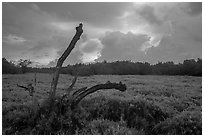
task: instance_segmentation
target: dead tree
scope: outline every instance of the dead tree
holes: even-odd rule
[[[63,96],[55,97],[56,91],[57,86],[60,73],[60,70],[63,64],[63,63],[75,46],[76,42],[80,39],[80,37],[83,32],[82,28],[82,24],[78,24],[80,25],[76,28],[76,33],[70,43],[68,47],[63,54],[58,60],[53,77],[51,85],[50,93],[49,98],[44,100],[41,104],[38,102],[37,97],[34,93],[35,93],[34,86],[33,88],[32,84],[28,84],[27,86],[17,85],[19,87],[24,89],[29,92],[29,93],[32,98],[33,107],[32,109],[34,113],[32,114],[32,118],[35,123],[36,124],[39,118],[40,119],[45,116],[51,119],[48,120],[52,122],[55,116],[60,116],[58,117],[62,118],[61,115],[71,110],[71,119],[73,124],[77,126],[78,121],[77,117],[75,117],[75,116],[77,109],[75,109],[78,105],[81,100],[87,96],[99,90],[110,89],[115,89],[123,92],[124,91],[126,90],[126,85],[121,82],[117,83],[112,83],[109,81],[104,84],[99,84],[89,88],[85,87],[79,89],[73,92],[73,88],[77,80],[78,75],[76,74],[71,84],[67,90],[67,91]],[[36,84],[36,73],[35,76],[34,84]],[[78,124],[79,127],[81,125],[79,124]],[[73,126],[74,130],[75,126]]]
[[[68,56],[71,52],[75,46],[76,42],[80,39],[80,37],[83,32],[82,26],[83,27],[82,23],[81,22],[77,28],[76,26],[76,33],[72,40],[71,41],[68,47],[60,58],[58,59],[54,74],[53,73],[53,77],[51,85],[50,94],[50,98],[51,100],[55,97],[57,85],[59,77],[60,71],[61,68],[63,63]]]
[[[76,73],[74,79],[73,79],[71,84],[67,90],[67,94],[63,95],[62,99],[66,98],[67,101],[68,99],[71,105],[71,109],[74,109],[81,100],[88,95],[93,93],[99,90],[108,89],[116,89],[120,91],[125,91],[126,89],[126,85],[121,83],[111,83],[109,80],[107,83],[103,84],[99,84],[94,86],[90,88],[85,87],[81,88],[76,91],[73,92],[72,91],[74,86],[77,80],[78,75],[76,71]],[[61,68],[65,60],[71,52],[75,46],[76,42],[79,40],[81,35],[82,35],[83,31],[82,27],[83,27],[82,23],[81,22],[77,28],[76,26],[76,33],[71,41],[69,45],[65,51],[59,59],[58,59],[54,74],[53,73],[53,77],[51,85],[49,100],[50,101],[50,106],[53,106],[57,86]],[[26,87],[24,86],[18,85],[16,86],[26,89],[24,90],[28,90],[30,95],[33,96],[34,90],[34,86],[33,88],[32,84]],[[35,75],[35,84],[36,82],[36,73]],[[72,92],[72,94],[70,93]]]
[[[90,88],[84,87],[77,90],[73,92],[73,88],[77,80],[78,74],[77,76],[77,72],[71,84],[67,90],[67,93],[60,98],[61,101],[65,100],[71,108],[71,109],[73,112],[75,107],[76,108],[79,102],[88,95],[93,93],[99,90],[108,89],[116,89],[123,92],[124,91],[126,90],[126,85],[120,82],[121,83],[112,83],[108,81],[107,83],[103,84],[99,84],[94,86]],[[60,73],[60,69],[61,69],[63,63],[75,46],[76,42],[80,39],[80,37],[83,32],[82,27],[84,25],[80,24],[78,25],[80,26],[76,27],[76,33],[70,43],[68,47],[62,55],[58,60],[53,77],[51,85],[50,94],[48,101],[49,101],[50,112],[52,112],[52,109],[55,103],[55,98],[56,90]],[[34,87],[33,89],[32,85],[28,85],[27,87],[18,85],[17,86],[29,91],[30,95],[32,96],[34,92]],[[40,113],[40,109],[38,110],[36,110],[36,114],[35,117],[39,116],[41,112]],[[35,98],[34,98],[33,102],[37,102]],[[70,109],[69,107],[66,109]]]
[[[72,101],[71,100],[72,108],[74,108],[83,98],[92,93],[93,93],[98,90],[105,89],[116,89],[121,91],[125,91],[126,89],[126,85],[121,83],[112,83],[108,81],[107,83],[103,84],[96,85],[92,87],[87,89],[87,87],[82,88],[76,91],[71,95],[70,94],[70,93],[73,89],[73,87],[76,82],[77,78],[77,74],[76,74],[72,82],[72,83],[67,90],[67,94],[63,97],[68,96]],[[68,47],[63,54],[58,60],[53,77],[51,85],[50,94],[50,98],[52,101],[55,96],[56,90],[56,89],[59,77],[60,71],[61,68],[64,61],[68,56],[75,46],[76,42],[80,39],[80,37],[83,32],[82,26],[83,27],[82,23],[81,22],[77,28],[76,26],[76,33],[69,45]]]

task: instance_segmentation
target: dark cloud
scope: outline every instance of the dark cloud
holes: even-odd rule
[[[188,3],[187,9],[188,8],[187,10],[186,10],[189,15],[194,15],[192,16],[197,15],[198,15],[202,13],[202,2],[192,2]]]
[[[93,39],[89,39],[85,42],[82,42],[79,46],[79,50],[82,56],[80,57],[83,62],[86,63],[95,62],[95,60],[99,58],[101,56],[100,51],[101,53],[101,49],[105,46],[101,43],[101,41],[95,38],[91,38]]]
[[[53,16],[48,13],[41,10],[36,4],[32,3],[3,3],[3,17],[2,15],[3,21],[2,23],[3,27],[3,35],[8,41],[8,37],[10,39],[10,43],[3,43],[3,50],[5,51],[4,56],[12,58],[17,58],[16,54],[18,54],[18,58],[29,58],[32,60],[37,60],[41,63],[46,64],[51,60],[55,59],[58,55],[56,52],[66,47],[69,41],[73,37],[75,27],[70,30],[62,30],[60,24],[57,24],[61,20],[57,20],[57,17]],[[14,50],[13,46],[17,45],[17,40],[19,44],[18,50]],[[69,27],[70,24],[66,24],[65,27]],[[17,52],[14,54],[10,54],[13,52]],[[23,44],[22,41],[26,41]],[[56,27],[55,24],[52,23],[56,23]]]
[[[48,23],[51,19],[51,17],[47,14],[41,13],[43,12],[38,12],[35,10],[31,8],[30,3],[25,4],[25,3],[19,4],[21,3],[5,3],[4,5],[3,3],[2,13],[3,11],[2,17],[3,33],[4,35],[8,35],[9,33],[13,34],[17,34],[22,36],[23,37],[28,38],[32,38],[32,39],[38,36],[39,33],[39,36],[45,35],[49,35],[50,33],[49,27],[47,25],[47,21]]]
[[[201,19],[196,19],[198,18],[197,16],[194,20],[190,19],[181,20],[178,24],[178,22],[173,22],[173,25],[174,31],[171,36],[164,36],[161,40],[159,46],[148,49],[147,52],[146,56],[148,61],[152,63],[156,63],[159,61],[167,61],[182,62],[186,59],[197,58],[201,58],[202,56],[202,30],[201,31],[202,26]]]
[[[104,46],[103,50],[102,48],[101,57],[98,59],[101,60],[115,61],[118,60],[135,60],[142,61],[144,56],[144,51],[143,53],[140,49],[145,42],[149,41],[149,37],[147,37],[147,35],[138,34],[134,34],[130,32],[126,34],[122,33],[118,31],[114,31],[116,32],[108,32],[102,39],[101,37],[101,42]]]
[[[10,44],[8,43],[13,44],[21,44],[27,41],[26,40],[25,38],[14,35],[9,34],[8,36],[4,36],[3,39],[2,43],[3,42],[7,43]]]
[[[177,60],[182,61],[181,57],[184,52],[182,48],[184,46],[180,47],[178,46],[180,45],[176,45],[171,41],[173,40],[169,37],[163,37],[159,45],[160,46],[155,47],[151,47],[151,48],[147,50],[146,57],[147,61],[153,64],[158,63],[160,61],[164,62],[167,61],[173,61]]]
[[[86,34],[82,34],[81,37],[81,38],[85,43],[88,39],[88,35]]]
[[[36,40],[34,44],[30,49],[29,47],[28,51],[31,55],[38,56],[44,56],[46,55],[47,57],[54,58],[58,55],[58,53],[57,51],[61,51],[59,50],[63,49],[67,47],[67,38],[63,36],[58,35],[54,35],[50,37],[48,37],[45,39],[41,39],[37,41]],[[53,54],[53,52],[57,52],[57,53]]]
[[[141,9],[137,9],[135,10],[136,12],[137,13],[143,18],[149,22],[151,24],[155,24],[159,25],[163,22],[156,16],[155,12],[154,7],[148,6],[150,5],[144,5],[146,6],[139,8]]]
[[[169,37],[163,37],[161,41],[159,46],[155,47],[151,47],[150,50],[149,48],[146,54],[146,58],[150,63],[154,64],[160,61],[164,62],[169,61],[173,61],[176,63],[182,62],[186,59],[197,58],[201,58],[202,56],[202,51],[198,51],[198,49],[197,48],[193,48],[193,46],[189,46],[177,41],[172,41],[173,38]]]
[[[99,47],[98,46],[98,42],[93,40],[88,40],[90,41],[83,43],[85,44],[82,44],[81,48],[82,52],[89,53],[95,52]]]
[[[174,32],[172,36],[176,39],[173,41],[181,41],[190,47],[194,48],[196,47],[191,45],[200,45],[202,43],[202,17],[200,16],[195,16],[191,18],[184,18],[178,21],[173,22],[172,26],[174,30]],[[199,43],[201,43],[200,44],[196,44]]]
[[[177,62],[190,57],[196,58],[202,56],[202,3],[147,3],[140,4],[134,3],[4,3],[2,5],[2,55],[9,59],[26,58],[45,64],[49,62],[52,66],[56,61],[55,59],[62,55],[75,33],[75,28],[79,22],[84,22],[84,32],[81,38],[77,43],[74,49],[64,64],[73,64],[83,62],[88,62],[96,60],[108,60],[112,61],[121,60],[148,61],[154,63],[158,61],[172,60]],[[93,39],[100,40],[99,42],[93,43]],[[141,49],[150,48],[147,50],[142,51]],[[83,47],[83,43],[86,43]]]
[[[116,31],[112,32],[106,32],[106,35],[102,38],[101,39],[102,44],[106,45],[110,47],[110,46],[114,46],[116,48],[128,48],[133,47],[137,49],[146,41],[150,39],[149,38],[147,35],[143,34],[134,34],[131,32],[126,33],[126,34],[119,31]]]
[[[86,46],[81,50],[86,53],[91,53],[97,49],[97,48],[94,43],[90,43],[90,44]]]
[[[103,2],[79,2],[73,3],[75,2],[70,2],[62,3],[64,2],[54,3],[46,3],[40,2],[42,3],[34,3],[37,5],[44,11],[48,12],[57,16],[64,20],[68,20],[85,22],[98,27],[118,27],[119,22],[116,22],[117,18],[118,17],[126,10],[131,6],[132,6],[132,3],[108,2],[109,3]]]
[[[82,62],[81,58],[80,60],[81,54],[80,52],[75,50],[76,51],[72,51],[64,62],[63,65],[63,66],[72,65],[78,63],[82,63]],[[59,58],[57,58],[53,60],[48,63],[49,64],[44,67],[55,67],[57,63],[58,59]],[[59,54],[65,52],[62,50],[57,53]]]

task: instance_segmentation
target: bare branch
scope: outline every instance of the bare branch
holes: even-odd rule
[[[17,86],[26,90],[29,90],[29,88],[24,86],[20,85],[17,84]]]
[[[52,83],[51,84],[50,95],[50,99],[53,99],[55,95],[56,90],[59,77],[60,71],[61,68],[63,63],[68,56],[71,52],[75,46],[76,42],[80,39],[80,37],[83,32],[82,26],[83,26],[81,22],[77,28],[76,26],[76,33],[72,40],[71,41],[68,47],[59,59],[58,59],[55,71],[53,75]]]
[[[72,106],[71,109],[74,109],[77,104],[85,97],[90,94],[102,89],[116,89],[123,92],[124,91],[126,90],[126,85],[124,84],[121,83],[123,82],[117,83],[112,83],[108,81],[107,83],[103,84],[96,85],[88,89],[85,89],[87,90],[81,92],[77,95],[76,96],[73,100],[72,104],[70,105]]]
[[[87,89],[87,87],[82,87],[84,88],[81,88],[76,91],[71,95],[74,96],[75,96],[79,94]]]
[[[30,96],[33,96],[34,91],[35,92],[34,88],[30,82],[30,85],[29,83],[27,87],[20,85],[17,84],[17,86],[22,88],[28,91],[29,91]]]
[[[74,80],[73,78],[72,83],[67,90],[69,92],[72,90],[77,80],[77,77],[79,76],[75,75]]]

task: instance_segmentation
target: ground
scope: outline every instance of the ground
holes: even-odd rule
[[[108,81],[115,82],[121,82],[126,84],[127,90],[124,92],[113,90],[98,91],[86,97],[81,104],[81,108],[86,109],[90,117],[93,111],[86,105],[95,100],[99,106],[105,102],[99,100],[102,99],[116,101],[117,107],[121,108],[121,110],[126,111],[126,108],[123,108],[124,101],[129,103],[128,112],[124,112],[124,116],[122,119],[122,123],[124,122],[126,126],[122,125],[121,124],[121,120],[111,119],[110,114],[100,114],[104,116],[97,116],[94,118],[89,119],[89,125],[83,128],[74,134],[201,134],[202,126],[201,114],[202,108],[202,77],[180,76],[165,76],[143,75],[145,76],[137,75],[95,75],[97,76],[79,77],[74,87],[74,90],[84,87],[90,87],[98,84],[102,84]],[[29,95],[28,92],[21,88],[17,87],[17,84],[25,86],[30,83],[34,83],[34,73],[27,73],[29,74],[7,75],[2,75],[2,110],[5,110],[13,106],[32,104],[32,99]],[[52,74],[37,74],[37,82],[35,88],[37,98],[39,102],[48,97],[52,78]],[[70,85],[73,77],[69,75],[60,75],[57,90],[57,95],[62,95]],[[103,125],[108,123],[110,123],[115,131],[107,131]],[[145,116],[140,116],[140,107],[137,106],[141,104],[141,109],[144,103],[145,109],[143,110]],[[156,121],[156,115],[153,114],[160,111],[162,119]],[[123,129],[124,133],[119,133],[115,128],[120,125]],[[8,125],[3,127],[3,134],[10,134],[5,131],[8,130]],[[135,116],[134,119],[137,123],[130,123],[130,117]],[[100,131],[97,129],[102,125],[104,130]],[[105,104],[109,107],[108,113],[111,108],[109,105],[111,101]],[[178,129],[172,129],[177,126],[184,128]],[[113,115],[117,114],[114,107]],[[142,127],[137,127],[139,123]],[[154,107],[155,112],[151,111]],[[104,126],[111,129],[108,125]],[[151,130],[151,132],[147,132],[147,130]],[[129,102],[133,102],[133,108],[132,104]],[[105,109],[106,105],[102,107]],[[96,129],[93,131],[89,129]],[[122,111],[120,115],[121,118]]]

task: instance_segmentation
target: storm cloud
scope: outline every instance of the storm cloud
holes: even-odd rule
[[[49,67],[55,65],[57,60],[62,54],[67,47],[72,38],[75,33],[75,28],[81,21],[84,25],[84,31],[82,36],[66,61],[64,65],[79,63],[86,63],[106,60],[111,61],[123,60],[142,61],[153,63],[160,61],[168,61],[181,62],[185,59],[202,57],[202,4],[201,2],[157,3],[126,3],[122,2],[100,3],[82,3],[78,2],[56,3],[15,3],[3,2],[2,7],[2,56],[12,60],[17,60],[21,58],[33,60],[38,63]]]
[[[101,56],[102,55],[99,59],[100,60],[107,60],[107,59],[111,61],[122,60],[132,60],[136,61],[137,60],[141,60],[141,57],[142,59],[144,54],[141,50],[142,46],[145,42],[149,41],[149,37],[147,35],[139,34],[134,34],[130,32],[126,33],[122,33],[118,31],[113,31],[115,32],[107,32],[105,36],[101,38],[101,42],[104,46],[104,47],[101,52]]]

